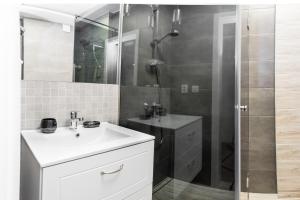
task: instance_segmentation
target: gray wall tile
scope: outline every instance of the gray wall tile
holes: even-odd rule
[[[245,128],[249,127],[248,142],[246,142],[247,138],[247,134],[243,134],[246,138],[242,139],[243,143],[241,148],[245,150],[248,148],[248,152],[244,152],[242,160],[245,162],[244,166],[248,163],[249,170],[248,174],[250,182],[249,192],[258,193],[276,193],[277,189],[276,182],[276,170],[275,129],[275,122],[274,117],[275,113],[274,86],[274,48],[275,44],[274,37],[275,11],[275,5],[249,6],[244,11],[249,13],[248,19],[249,21],[249,31],[243,29],[244,46],[250,50],[245,52],[242,58],[245,64],[249,64],[248,81],[243,83],[243,89],[245,94],[249,93],[249,111],[244,116],[245,119],[249,114],[249,124],[245,123]],[[245,185],[242,181],[242,188],[246,191]],[[244,102],[247,103],[246,96],[244,94]],[[244,17],[244,23],[246,23],[247,17]],[[249,63],[247,63],[247,56],[249,56]],[[247,92],[247,83],[249,87]]]
[[[249,95],[249,110],[250,116],[274,116],[275,114],[275,108],[274,89],[272,88],[250,88]]]
[[[249,173],[250,179],[249,188],[249,192],[260,193],[274,193],[277,189],[276,177],[275,179],[273,178],[277,176],[276,175],[276,171],[256,170],[250,170]]]
[[[267,60],[274,60],[275,45],[275,41],[274,34],[263,34],[261,35],[250,35],[249,38],[249,59],[252,60],[258,61]]]
[[[259,62],[254,61],[250,61],[249,66],[249,83],[251,88],[274,88],[275,80],[275,62],[271,60],[272,61],[257,61]]]

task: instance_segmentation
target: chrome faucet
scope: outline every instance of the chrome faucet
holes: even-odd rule
[[[70,115],[71,123],[70,128],[74,130],[77,130],[78,126],[80,121],[83,121],[83,117],[78,117],[78,112],[76,111],[71,111]]]

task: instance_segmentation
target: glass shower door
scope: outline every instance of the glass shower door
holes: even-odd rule
[[[153,200],[189,200],[196,199],[233,200],[235,187],[235,122],[235,75],[235,39],[236,7],[216,5],[212,6],[204,5],[190,6],[186,5],[136,5],[132,4],[125,7],[123,22],[123,37],[135,32],[138,37],[133,42],[123,43],[122,52],[120,94],[120,125],[155,136],[153,191]]]

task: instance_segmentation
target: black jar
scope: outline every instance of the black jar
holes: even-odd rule
[[[41,120],[41,126],[40,124],[41,130],[41,132],[44,133],[54,133],[56,131],[57,127],[57,122],[55,118],[45,118]]]

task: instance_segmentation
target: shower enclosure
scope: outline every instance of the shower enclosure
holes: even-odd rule
[[[153,200],[198,199],[235,199],[235,189],[239,190],[237,161],[238,151],[237,138],[239,127],[239,111],[235,105],[239,105],[239,72],[237,68],[235,57],[237,52],[236,45],[236,27],[237,21],[236,6],[224,5],[142,5],[126,4],[124,8],[124,13],[122,27],[122,38],[120,82],[120,125],[155,136],[155,144],[153,188]]]
[[[117,47],[111,42],[117,39],[118,31],[118,23],[119,17],[118,15],[109,13],[103,17],[96,21],[92,19],[77,16],[75,24],[74,53],[74,66],[73,81],[76,82],[99,83],[116,83],[116,79],[111,77],[116,77],[117,70],[117,66],[114,62],[117,55]]]

